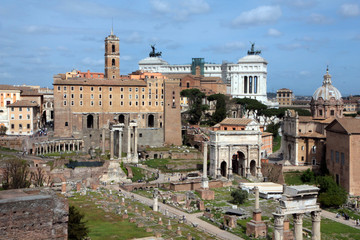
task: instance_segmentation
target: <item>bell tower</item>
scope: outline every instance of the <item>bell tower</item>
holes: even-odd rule
[[[119,42],[119,38],[115,35],[113,34],[113,30],[111,30],[111,34],[107,37],[105,39],[105,78],[110,79],[120,78],[120,63]]]

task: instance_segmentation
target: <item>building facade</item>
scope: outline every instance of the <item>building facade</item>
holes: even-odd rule
[[[224,83],[230,85],[226,92],[233,97],[242,98],[252,98],[262,102],[270,104],[267,99],[267,61],[259,55],[260,51],[254,51],[254,45],[252,45],[252,49],[248,51],[248,55],[239,59],[237,63],[229,63],[225,62],[221,64],[205,63],[203,58],[192,58],[192,64],[176,65],[171,65],[158,56],[150,56],[139,61],[139,69],[142,70],[154,72],[159,72],[165,74],[190,74],[195,75],[196,67],[200,67],[200,74],[206,77],[220,77]]]
[[[105,78],[100,79],[79,77],[71,77],[67,74],[59,74],[54,76],[54,108],[55,112],[54,133],[56,137],[83,139],[85,150],[102,147],[110,150],[110,145],[115,144],[111,140],[113,136],[119,138],[119,130],[112,136],[111,129],[113,124],[124,124],[121,134],[122,149],[127,149],[131,145],[131,151],[133,152],[135,138],[138,146],[161,146],[168,144],[181,145],[180,108],[180,84],[178,80],[169,79],[160,73],[151,73],[139,71],[126,76],[120,76],[119,67],[119,42],[117,37],[112,34],[105,41]]]
[[[11,104],[7,105],[7,110],[9,118],[9,127],[6,133],[8,135],[32,135],[37,132],[39,126],[38,122],[40,118],[40,106],[35,102],[25,100],[21,100]]]
[[[327,167],[330,173],[334,178],[337,184],[338,184],[345,188],[350,195],[355,196],[360,196],[360,163],[358,160],[360,156],[360,119],[348,118],[343,118],[341,119],[336,119],[328,125],[326,129],[327,133],[326,140],[327,144],[326,151],[326,161]]]
[[[277,89],[277,93],[276,97],[278,104],[279,102],[279,107],[287,107],[291,105],[294,99],[293,91],[289,89],[285,88],[283,88],[278,90]]]

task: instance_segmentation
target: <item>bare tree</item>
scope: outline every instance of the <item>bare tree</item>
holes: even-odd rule
[[[30,175],[29,166],[25,160],[17,159],[18,158],[14,158],[6,161],[5,165],[4,176],[3,188],[6,189],[11,189],[26,188],[30,186],[30,178],[29,180]]]
[[[42,168],[38,167],[37,167],[35,171],[31,172],[31,178],[32,182],[36,187],[40,187],[44,186],[44,182],[45,183],[47,178]]]

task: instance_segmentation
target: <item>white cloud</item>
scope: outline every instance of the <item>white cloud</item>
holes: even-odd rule
[[[223,45],[217,46],[211,46],[203,49],[203,51],[210,51],[216,53],[231,53],[235,51],[241,50],[246,48],[246,44],[242,43],[244,42],[235,41],[234,42],[230,42]]]
[[[308,19],[308,23],[315,24],[327,24],[332,22],[332,20],[323,15],[314,13],[313,14],[312,13]]]
[[[358,4],[343,4],[340,8],[340,14],[346,17],[355,17],[360,15],[360,9]]]
[[[130,34],[125,40],[125,42],[130,43],[141,43],[143,40],[142,36],[137,32],[134,32]]]
[[[236,27],[240,27],[248,25],[256,25],[267,24],[275,22],[282,16],[282,12],[280,7],[278,6],[261,6],[246,12],[242,12],[241,14],[232,21],[232,26]]]
[[[132,56],[124,55],[122,56],[121,54],[120,59],[120,60],[125,61],[129,61],[133,60],[133,57]]]
[[[272,28],[270,28],[267,33],[268,36],[277,37],[281,36],[282,34],[281,32],[276,29]]]
[[[306,76],[310,75],[310,72],[305,70],[301,71],[298,73],[302,76]]]
[[[153,10],[157,13],[162,14],[166,14],[173,19],[177,21],[186,21],[190,15],[203,14],[209,11],[210,11],[210,7],[208,3],[204,0],[196,0],[176,1],[154,0],[153,0],[149,2],[152,6]]]
[[[104,64],[104,60],[102,59],[98,59],[96,60],[89,57],[87,57],[81,60],[82,64],[86,65],[95,66],[103,66]]]

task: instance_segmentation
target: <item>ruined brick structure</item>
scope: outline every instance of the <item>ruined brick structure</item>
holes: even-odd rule
[[[38,240],[43,239],[54,239],[58,240],[63,239],[67,239],[68,229],[68,203],[66,199],[57,195],[50,190],[30,189],[18,189],[14,190],[0,191],[0,239],[34,239]]]

